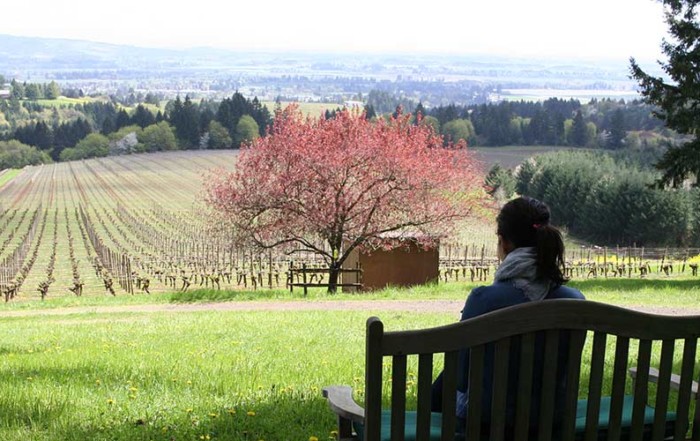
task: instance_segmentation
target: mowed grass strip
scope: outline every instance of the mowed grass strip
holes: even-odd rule
[[[389,287],[378,291],[362,293],[341,293],[329,294],[326,288],[310,288],[306,297],[300,287],[291,292],[285,289],[231,290],[196,289],[185,292],[180,291],[148,294],[143,293],[132,295],[122,294],[115,297],[108,295],[96,295],[56,297],[49,297],[43,301],[19,297],[8,303],[0,303],[0,318],[4,312],[27,310],[31,311],[75,307],[109,307],[134,305],[264,301],[268,302],[287,301],[296,301],[302,303],[333,300],[354,301],[393,300],[456,300],[463,301],[474,287],[491,284],[492,280],[470,282],[468,274],[466,278],[462,275],[460,281],[425,285],[408,288]],[[623,306],[674,307],[686,307],[700,311],[700,277],[685,275],[672,277],[658,276],[641,279],[637,277],[629,278],[596,278],[572,280],[567,285],[581,290],[588,299]]]

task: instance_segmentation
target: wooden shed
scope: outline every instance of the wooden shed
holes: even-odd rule
[[[358,264],[362,271],[361,279],[362,291],[369,291],[381,289],[390,286],[398,286],[405,287],[437,282],[439,275],[439,246],[436,242],[432,247],[426,249],[417,243],[416,238],[405,238],[399,239],[390,237],[385,240],[394,241],[401,241],[400,245],[389,250],[379,249],[367,251],[354,250],[343,264],[343,268],[357,268]],[[355,274],[343,274],[343,283],[353,283],[358,281]],[[352,292],[355,288],[347,288],[345,292]]]

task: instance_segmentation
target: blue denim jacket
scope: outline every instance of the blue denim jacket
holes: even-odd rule
[[[467,299],[462,313],[461,320],[465,320],[500,309],[525,303],[529,301],[522,291],[506,281],[473,289]],[[458,383],[457,406],[457,416],[465,418],[469,402],[468,385],[469,367],[469,350],[462,350],[460,354],[460,365],[459,370],[462,374]],[[484,373],[484,389],[482,407],[486,411],[482,413],[484,422],[488,422],[490,418],[491,393],[493,354],[493,346],[486,347]],[[575,299],[584,300],[585,298],[580,291],[566,286],[561,286],[552,290],[545,299]],[[568,353],[568,339],[562,339],[559,350],[560,365],[564,363]],[[508,400],[506,420],[511,420],[514,416],[514,397],[513,400]],[[519,358],[519,345],[511,345],[511,360],[516,363]],[[517,369],[510,369],[509,384],[517,385]],[[539,400],[537,396],[533,396],[533,409],[531,416],[536,418]],[[536,342],[536,353],[543,353],[543,339],[540,335]],[[566,380],[564,376],[558,379],[562,390]],[[518,390],[510,386],[508,390]],[[535,372],[539,369],[536,363]],[[540,356],[539,365],[542,361]],[[535,383],[539,382],[535,378]]]

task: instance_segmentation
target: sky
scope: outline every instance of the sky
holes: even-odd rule
[[[87,0],[21,0],[4,2],[0,8],[0,34],[78,39],[128,45],[175,48],[204,46],[221,48],[283,51],[472,54],[491,54],[524,57],[588,58],[653,60],[662,59],[660,44],[666,33],[661,4],[654,0],[437,0],[420,1],[368,0],[337,1],[329,0],[203,0],[174,2],[170,0],[121,0],[114,2]]]

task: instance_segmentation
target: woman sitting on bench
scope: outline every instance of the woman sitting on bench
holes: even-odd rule
[[[505,203],[497,217],[498,252],[501,263],[497,271],[492,285],[475,288],[468,296],[460,320],[465,320],[500,309],[528,302],[535,302],[550,299],[585,299],[580,291],[563,285],[568,281],[564,276],[564,246],[560,231],[550,224],[550,210],[543,202],[527,197],[521,197]],[[469,351],[464,349],[460,354],[457,402],[457,416],[463,425],[469,404],[468,379]],[[517,389],[518,362],[520,357],[520,345],[514,343],[510,349],[506,422],[512,423],[514,419],[515,397]],[[540,385],[542,380],[543,336],[539,335],[536,340],[532,403],[531,412],[531,430],[537,423]],[[482,409],[491,409],[491,387],[493,371],[493,345],[485,353]],[[433,412],[442,412],[442,373],[433,384],[432,407]],[[566,374],[559,368],[557,375],[557,397],[563,397],[566,384]],[[560,340],[559,366],[563,366],[568,356],[568,337]],[[482,411],[482,425],[489,426],[490,411]]]

